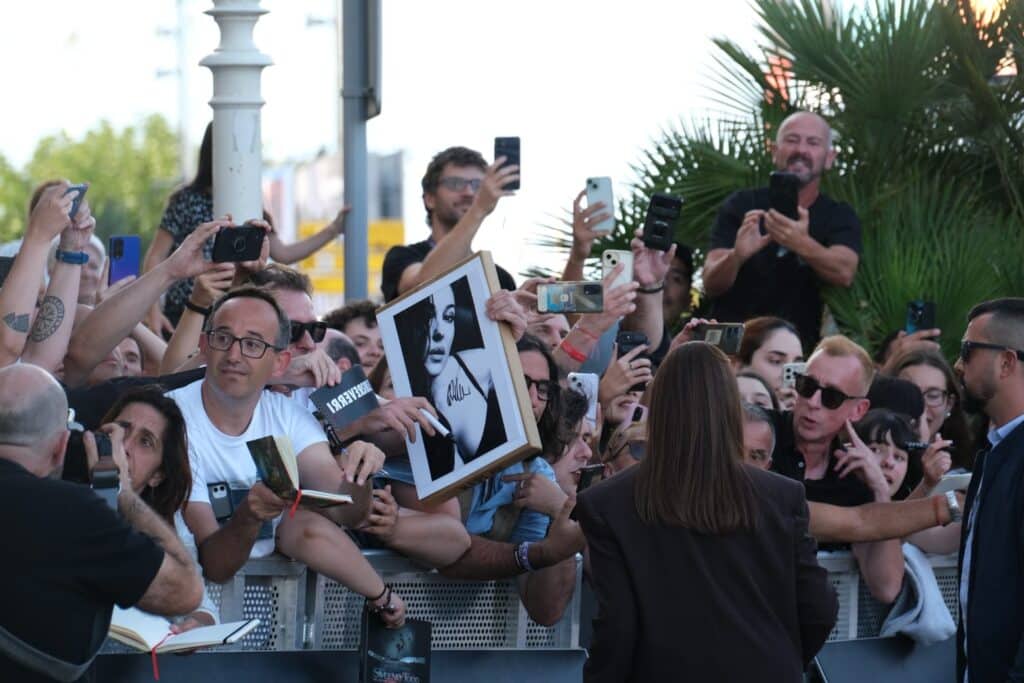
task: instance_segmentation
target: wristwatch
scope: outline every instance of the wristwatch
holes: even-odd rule
[[[83,265],[89,262],[89,254],[83,251],[79,252],[74,252],[57,249],[56,252],[56,259],[61,262],[73,265]]]
[[[950,516],[950,523],[958,522],[962,521],[963,513],[955,493],[954,491],[947,491],[945,494],[948,509]]]

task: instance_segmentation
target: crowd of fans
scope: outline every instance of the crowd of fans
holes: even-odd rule
[[[435,436],[430,395],[395,396],[372,301],[356,301],[318,316],[309,278],[287,266],[344,232],[344,211],[321,233],[295,245],[281,243],[268,216],[248,222],[268,235],[257,261],[212,263],[211,239],[232,220],[212,215],[211,131],[204,137],[196,179],[171,197],[140,276],[106,287],[106,255],[86,198],[72,217],[68,181],[46,181],[32,197],[27,228],[0,295],[0,506],[13,521],[18,561],[0,569],[0,585],[11,600],[38,600],[33,609],[5,609],[0,626],[24,644],[66,663],[87,663],[96,652],[95,620],[114,602],[181,617],[180,630],[216,620],[198,578],[226,582],[249,560],[278,551],[364,595],[368,609],[394,628],[408,615],[402,598],[365,560],[360,548],[389,547],[451,578],[517,580],[521,599],[532,620],[549,626],[561,619],[574,591],[577,555],[588,541],[571,515],[584,468],[597,464],[609,480],[643,463],[650,437],[644,425],[660,367],[707,322],[746,322],[742,345],[729,360],[737,391],[702,397],[712,415],[737,394],[742,402],[742,460],[804,484],[811,534],[834,548],[849,544],[872,596],[890,605],[907,589],[903,540],[930,552],[956,552],[960,535],[958,499],[927,495],[950,469],[971,470],[977,428],[965,414],[960,382],[934,341],[937,329],[896,335],[874,356],[851,339],[835,334],[822,338],[821,284],[852,285],[862,244],[854,208],[821,195],[818,184],[835,156],[830,128],[819,116],[799,112],[781,124],[773,150],[774,165],[801,178],[799,217],[794,220],[770,208],[766,189],[739,191],[726,200],[717,218],[703,273],[703,310],[691,311],[693,249],[679,243],[665,253],[645,246],[641,231],[632,239],[633,280],[605,288],[603,312],[570,316],[537,312],[537,277],[518,284],[503,268],[486,313],[512,331],[543,449],[443,503],[424,505],[407,476],[406,441]],[[440,275],[471,254],[473,238],[519,171],[455,146],[435,155],[421,181],[430,239],[390,250],[384,262],[381,292],[387,302]],[[270,435],[288,435],[295,450],[301,487],[352,493],[359,504],[314,511],[277,496],[261,480],[245,442]],[[312,410],[309,394],[358,364],[384,402],[330,440]],[[573,244],[561,279],[580,280],[608,207],[583,205],[581,192],[573,207]],[[91,500],[86,488],[99,461],[94,433],[107,434],[120,479],[119,516]],[[591,399],[567,387],[566,373],[590,370],[600,376],[595,420],[587,417]],[[0,662],[29,680],[46,667],[0,647]],[[651,343],[620,354],[613,342],[618,331],[641,331]],[[49,597],[67,625],[59,637],[39,623]],[[783,367],[807,361],[787,382]]]

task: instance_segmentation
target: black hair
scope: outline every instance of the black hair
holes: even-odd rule
[[[919,482],[922,476],[921,459],[921,450],[909,447],[919,441],[919,432],[914,428],[911,416],[885,409],[876,408],[868,411],[862,419],[854,424],[855,431],[867,446],[872,443],[885,443],[887,435],[896,446],[908,454],[906,476],[893,498],[897,500],[904,500]]]
[[[344,306],[333,310],[323,316],[323,321],[331,328],[344,332],[349,322],[360,318],[368,328],[377,327],[376,311],[377,305],[369,300],[359,300],[357,301],[347,302]]]
[[[488,165],[482,155],[476,151],[462,146],[453,146],[440,152],[432,158],[421,181],[421,185],[424,198],[424,207],[426,211],[426,223],[431,226],[432,211],[426,207],[425,194],[432,194],[436,192],[443,170],[449,164],[461,167],[475,167],[485,171]]]
[[[544,411],[537,423],[538,429],[545,454],[549,451],[549,442],[554,447],[558,439],[558,418],[562,410],[562,401],[561,396],[563,392],[560,383],[560,372],[548,346],[534,335],[524,334],[516,344],[517,351],[521,354],[527,352],[537,352],[543,356],[547,365],[550,378],[548,396]]]
[[[273,345],[280,350],[285,348],[290,344],[291,333],[290,320],[280,307],[270,291],[264,288],[251,285],[242,285],[228,291],[213,303],[211,311],[204,324],[204,332],[212,329],[213,321],[217,313],[224,304],[233,299],[240,298],[252,298],[261,300],[269,304],[275,312],[278,326],[277,336]]]

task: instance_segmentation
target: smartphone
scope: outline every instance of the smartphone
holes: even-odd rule
[[[494,158],[506,157],[503,167],[509,165],[521,166],[520,149],[520,137],[496,137],[494,147]],[[516,190],[520,189],[520,182],[518,179],[503,186],[503,190]],[[521,169],[516,173],[521,175]]]
[[[603,472],[605,466],[602,464],[596,464],[594,465],[585,465],[579,469],[579,481],[577,487],[577,495],[586,489],[593,483],[600,481],[600,476]]]
[[[112,457],[112,445],[111,440],[108,434],[101,432],[94,432],[94,438],[97,449],[97,454],[99,458],[108,457]]]
[[[588,408],[585,416],[591,423],[596,425],[599,382],[600,381],[598,375],[594,373],[582,373],[570,372],[567,376],[568,386],[573,390],[585,396],[588,401]]]
[[[675,225],[681,214],[683,200],[669,195],[656,193],[651,198],[646,215],[643,230],[643,243],[649,248],[668,252],[674,241],[674,233]]]
[[[632,415],[631,422],[637,423],[638,422],[646,422],[647,418],[647,409],[644,405],[637,403]]]
[[[645,333],[634,331],[621,331],[617,333],[616,341],[618,352],[618,357],[621,357],[634,349],[638,346],[644,345],[648,345],[648,339]]]
[[[603,287],[602,282],[580,281],[571,282],[542,283],[537,286],[538,313],[598,313],[603,311]]]
[[[74,219],[79,209],[81,203],[89,187],[88,183],[83,183],[81,184],[70,185],[64,194],[67,195],[73,192],[76,193],[68,213],[70,219]]]
[[[775,210],[793,220],[799,220],[798,206],[799,178],[795,174],[779,171],[775,171],[770,174],[769,188],[770,202],[770,208]]]
[[[693,340],[703,341],[716,346],[728,355],[734,355],[738,353],[744,330],[743,323],[720,323],[712,324],[700,324],[694,330]]]
[[[14,263],[15,257],[0,257],[0,286],[1,288],[9,273]]]
[[[234,505],[226,482],[219,482],[208,484],[208,495],[211,507],[216,520],[220,522],[230,519],[233,513]]]
[[[257,260],[259,258],[266,232],[262,228],[253,226],[229,226],[221,229],[216,235],[213,247],[212,262],[240,262]]]
[[[936,311],[934,303],[929,301],[916,300],[908,302],[906,315],[905,330],[908,334],[921,330],[926,330],[935,328],[936,324],[936,319],[935,315]]]
[[[131,276],[138,277],[140,268],[141,244],[141,238],[136,235],[126,235],[124,236],[113,236],[109,238],[108,245],[109,268],[108,277],[108,285],[112,285],[121,280]]]
[[[593,232],[611,233],[615,227],[614,210],[614,199],[610,177],[593,177],[586,180],[586,190],[587,206],[589,207],[601,202],[605,205],[604,211],[610,214],[608,218],[592,226]]]
[[[805,362],[795,362],[793,363],[787,363],[783,365],[782,374],[782,381],[781,386],[784,388],[791,388],[795,387],[796,377],[805,373],[807,365]]]
[[[620,263],[624,264],[624,268],[617,278],[609,284],[609,289],[613,289],[620,285],[630,283],[633,279],[633,269],[634,257],[632,252],[627,250],[605,250],[602,255],[602,275],[603,279],[607,279],[611,271]]]
[[[620,331],[617,335],[616,339],[617,351],[617,357],[619,358],[635,349],[638,346],[644,345],[649,346],[649,341],[645,333],[634,331]],[[630,387],[629,392],[644,391],[646,385],[642,382],[638,382]],[[642,358],[647,357],[651,349],[648,348],[647,352],[639,354],[635,358]]]

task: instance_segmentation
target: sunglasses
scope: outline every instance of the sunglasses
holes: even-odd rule
[[[301,340],[304,333],[308,331],[314,344],[322,341],[326,335],[327,323],[316,321],[303,323],[294,321],[290,323],[290,343],[296,343]]]
[[[804,374],[795,374],[795,390],[802,398],[811,399],[819,390],[821,394],[821,402],[824,407],[830,410],[838,409],[846,400],[866,398],[862,396],[849,396],[837,388],[821,385],[814,377]]]
[[[959,356],[960,361],[965,364],[968,363],[973,350],[978,349],[982,349],[1002,351],[1011,351],[1015,353],[1018,359],[1024,360],[1024,351],[1002,345],[983,342],[967,341],[962,341]]]

